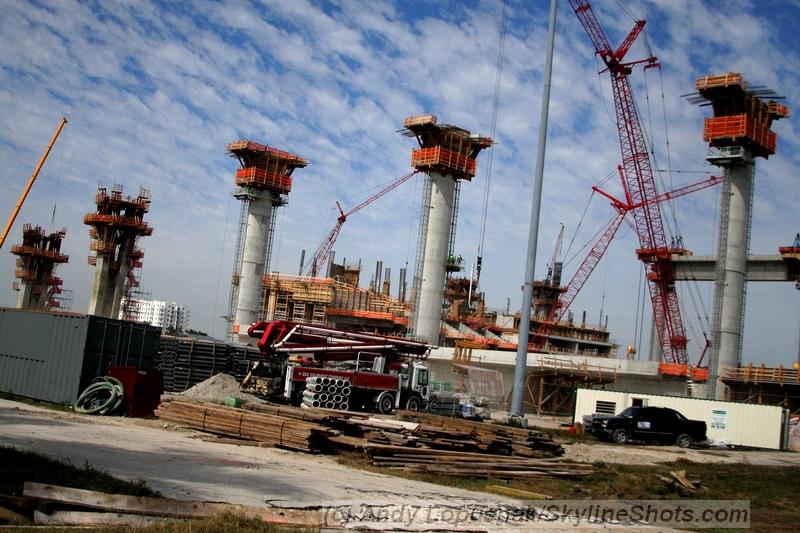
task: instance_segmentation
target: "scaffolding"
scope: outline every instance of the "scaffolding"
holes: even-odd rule
[[[236,321],[237,308],[240,308],[240,287],[242,280],[245,250],[248,246],[247,239],[248,221],[254,213],[253,220],[257,223],[266,223],[266,243],[254,243],[258,246],[264,246],[263,255],[261,249],[257,250],[259,265],[255,274],[260,280],[269,270],[277,211],[276,207],[286,205],[292,185],[291,175],[295,169],[307,166],[308,161],[297,155],[248,140],[239,140],[227,144],[228,153],[239,161],[240,168],[235,171],[234,182],[237,188],[234,192],[234,197],[242,202],[237,233],[227,319],[229,325],[227,339],[234,340],[240,326]],[[263,202],[269,202],[270,207],[266,222],[258,222],[255,213]],[[265,308],[267,295],[262,291],[259,300],[261,309]]]
[[[800,369],[796,368],[772,367],[766,367],[764,363],[758,366],[751,363],[745,366],[725,369],[721,377],[723,382],[728,386],[728,400],[746,403],[773,405],[779,405],[788,409],[793,413],[800,413]]]
[[[48,234],[39,226],[34,227],[30,224],[23,224],[23,243],[11,247],[11,253],[17,256],[15,275],[19,280],[14,286],[20,293],[17,308],[48,310],[61,308],[61,300],[60,296],[63,292],[63,280],[55,275],[56,268],[60,264],[68,262],[69,257],[60,251],[62,242],[66,234],[66,228]]]
[[[144,216],[149,210],[151,202],[149,190],[141,188],[137,197],[123,196],[123,187],[115,183],[109,195],[107,188],[100,185],[95,198],[96,212],[84,215],[84,224],[89,225],[90,249],[93,253],[88,259],[88,264],[99,269],[95,278],[89,313],[112,318],[119,316],[122,299],[138,286],[138,279],[135,274],[142,266],[144,253],[139,246],[140,238],[153,234],[153,229],[144,220]]]
[[[594,365],[590,365],[586,362],[577,363],[573,361],[554,358],[545,358],[540,361],[539,367],[527,372],[525,384],[525,390],[527,395],[523,402],[528,405],[528,412],[533,411],[538,415],[567,416],[572,414],[574,407],[574,392],[578,387],[586,388],[601,387],[617,381],[617,368]]]
[[[719,148],[734,146],[741,146],[747,149],[752,155],[766,158],[775,153],[777,138],[776,134],[770,130],[772,121],[790,116],[788,107],[768,98],[776,98],[772,92],[767,89],[749,89],[747,83],[739,73],[728,73],[721,75],[712,75],[701,77],[696,80],[696,88],[701,98],[710,101],[713,108],[714,116],[705,118],[703,138],[712,146]]]
[[[405,332],[408,325],[408,308],[401,302],[383,294],[367,290],[330,278],[316,278],[284,275],[272,273],[264,276],[264,303],[261,314],[268,320],[287,320],[318,325],[353,328],[366,331],[401,334]]]
[[[432,171],[451,175],[456,179],[463,179],[470,180],[476,175],[476,159],[479,151],[492,145],[491,138],[472,134],[467,130],[451,125],[437,123],[437,118],[433,115],[408,116],[404,121],[404,135],[416,138],[419,144],[419,148],[412,151],[412,167],[418,170],[426,172]]]

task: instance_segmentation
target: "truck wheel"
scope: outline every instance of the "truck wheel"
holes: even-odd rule
[[[680,434],[676,440],[676,445],[681,448],[688,448],[691,444],[693,440],[689,435],[685,434]]]
[[[612,434],[612,439],[615,443],[620,444],[625,444],[628,440],[628,435],[625,429],[616,429]]]
[[[379,395],[377,400],[376,405],[378,412],[382,414],[389,414],[393,411],[395,404],[395,400],[393,394],[389,392],[384,392]]]
[[[409,411],[419,411],[421,408],[421,401],[420,396],[412,395],[406,400],[405,409]]]

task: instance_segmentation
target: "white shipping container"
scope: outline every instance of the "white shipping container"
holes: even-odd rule
[[[581,422],[585,416],[597,413],[607,414],[612,410],[616,415],[629,406],[637,405],[672,408],[690,419],[706,421],[708,438],[717,441],[728,442],[734,445],[773,449],[784,449],[788,427],[788,411],[780,406],[757,405],[723,401],[649,394],[634,392],[621,392],[580,388],[576,390],[575,409],[573,415],[573,422]]]

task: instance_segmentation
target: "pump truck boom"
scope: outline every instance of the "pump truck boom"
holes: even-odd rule
[[[269,322],[260,321],[248,328],[248,336],[259,338],[258,347],[263,357],[248,373],[242,385],[269,397],[281,397],[295,405],[302,403],[307,384],[325,378],[340,380],[349,390],[346,401],[336,404],[346,409],[373,410],[385,414],[402,407],[409,410],[420,410],[429,399],[429,369],[422,361],[428,356],[431,346],[420,342],[368,333],[356,332],[281,320]],[[322,402],[321,407],[329,406]]]

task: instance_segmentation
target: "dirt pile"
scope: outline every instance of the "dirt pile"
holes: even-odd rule
[[[263,401],[251,394],[241,392],[239,382],[233,377],[227,374],[220,373],[184,391],[180,396],[194,399],[199,401],[222,402],[229,396],[245,399],[249,402],[261,402]]]

